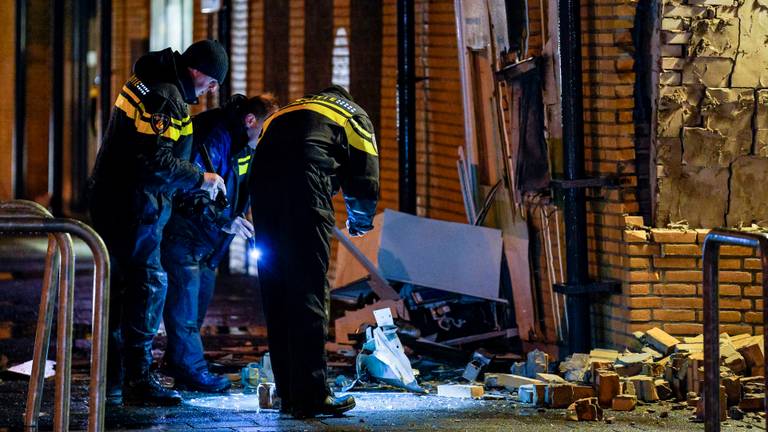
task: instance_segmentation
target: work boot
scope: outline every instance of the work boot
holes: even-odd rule
[[[174,387],[178,389],[196,391],[210,393],[219,393],[224,392],[231,387],[231,382],[227,377],[211,373],[207,368],[194,372],[184,372],[176,370],[169,374],[174,378]]]
[[[340,397],[336,397],[332,395],[328,395],[319,405],[307,409],[303,409],[296,407],[291,411],[291,414],[294,418],[301,419],[313,417],[320,415],[340,416],[344,413],[354,408],[356,404],[353,396],[349,395]]]
[[[162,386],[152,374],[148,374],[136,380],[126,381],[123,387],[123,405],[146,406],[173,406],[181,404],[182,400],[181,394],[174,390]]]

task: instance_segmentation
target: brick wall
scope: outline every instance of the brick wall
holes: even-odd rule
[[[656,326],[675,336],[688,336],[702,333],[703,312],[702,307],[702,245],[708,229],[645,229],[632,226],[636,219],[627,217],[628,227],[623,234],[627,252],[625,264],[628,275],[623,287],[628,299],[626,306],[626,316],[614,339],[619,344],[630,341],[632,331],[643,331]],[[721,246],[719,267],[721,332],[762,334],[762,312],[761,260],[754,249],[732,246]]]

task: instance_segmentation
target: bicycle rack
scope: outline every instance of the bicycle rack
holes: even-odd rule
[[[37,429],[42,397],[45,361],[48,352],[54,305],[56,294],[51,287],[59,280],[59,317],[57,329],[57,367],[54,408],[54,431],[66,431],[69,427],[73,307],[74,303],[74,265],[75,259],[70,234],[82,238],[92,251],[95,269],[94,282],[92,332],[91,375],[89,390],[89,407],[88,430],[92,432],[103,430],[105,409],[107,323],[109,276],[109,261],[106,246],[92,228],[79,221],[71,219],[56,219],[43,207],[33,202],[19,200],[0,203],[0,234],[49,233],[49,239],[39,316],[36,333],[32,372],[28,394],[24,422],[25,428]]]
[[[719,317],[719,296],[718,269],[720,245],[733,245],[759,249],[761,255],[763,296],[764,340],[764,346],[768,346],[768,326],[765,321],[768,316],[768,251],[768,235],[742,232],[722,229],[713,229],[705,236],[703,254],[703,291],[704,313],[704,369],[705,374],[704,387],[705,432],[720,432],[720,388]],[[768,408],[768,395],[767,393],[764,408]],[[768,375],[764,381],[768,389]],[[768,429],[768,418],[766,418],[766,426]]]

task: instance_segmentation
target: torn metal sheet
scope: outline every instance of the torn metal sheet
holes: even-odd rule
[[[501,264],[502,238],[501,230],[429,219],[385,209],[378,263],[386,279],[502,302],[506,302],[498,297]]]
[[[704,92],[701,89],[693,87],[684,87],[662,86],[659,91],[658,116],[657,137],[679,137],[684,126],[696,126],[699,122],[700,114],[698,108]]]
[[[768,58],[765,54],[768,44],[768,3],[764,0],[744,0],[737,13],[742,24],[739,29],[738,50],[731,85],[735,87],[768,87]]]
[[[663,178],[659,178],[659,204],[657,208],[657,222],[661,227],[671,222],[686,220],[690,226],[701,227],[711,227],[722,226],[725,221],[725,215],[729,192],[728,187],[729,169],[725,167],[709,167],[703,168],[685,166],[677,176]],[[706,207],[700,204],[706,202]]]
[[[739,18],[713,18],[711,19],[694,19],[691,24],[692,38],[691,36],[689,55],[696,57],[721,57],[734,59],[739,45]]]
[[[357,379],[345,391],[349,390],[359,381],[368,377],[381,382],[417,393],[427,393],[419,386],[410,363],[404,352],[402,345],[397,334],[397,327],[388,323],[393,323],[391,309],[385,308],[374,312],[379,327],[373,328],[367,328],[366,333],[367,339],[360,354],[358,355],[356,364],[357,368]]]
[[[749,225],[753,223],[764,226],[768,220],[768,203],[765,199],[768,194],[768,158],[756,156],[746,156],[736,160],[731,167],[730,188],[730,204],[727,217],[727,226]]]

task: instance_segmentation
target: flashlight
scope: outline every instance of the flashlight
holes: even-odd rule
[[[249,251],[249,255],[250,259],[254,261],[258,261],[261,257],[262,253],[260,249],[256,247],[254,238],[252,237],[248,239]]]

